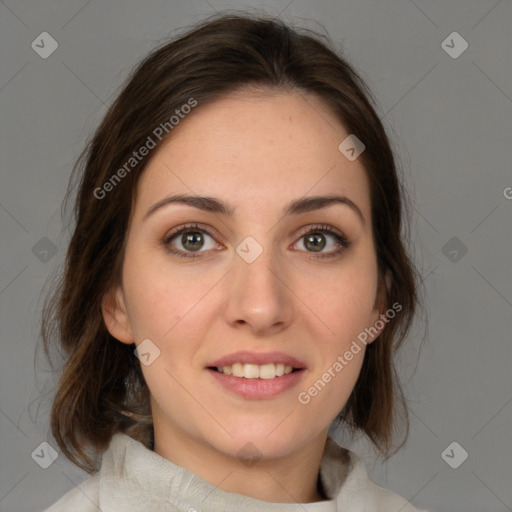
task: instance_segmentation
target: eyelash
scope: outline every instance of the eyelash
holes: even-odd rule
[[[351,243],[345,235],[328,225],[318,225],[309,228],[300,234],[299,240],[309,234],[316,233],[327,234],[334,237],[337,249],[328,253],[310,253],[311,258],[317,259],[333,258],[350,247]],[[212,238],[214,238],[207,229],[203,228],[197,224],[187,224],[165,236],[163,243],[167,251],[182,258],[193,259],[201,257],[200,253],[192,254],[175,249],[171,244],[172,240],[179,235],[190,232],[198,232],[205,233]]]

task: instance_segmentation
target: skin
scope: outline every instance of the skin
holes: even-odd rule
[[[359,160],[350,163],[337,148],[349,133],[318,97],[290,92],[258,92],[246,90],[230,94],[207,105],[200,105],[172,131],[172,137],[155,153],[139,183],[136,202],[129,227],[121,283],[104,298],[103,315],[110,333],[122,343],[138,343],[148,338],[160,349],[160,356],[142,370],[150,390],[155,432],[155,452],[228,492],[236,492],[270,502],[311,502],[326,499],[317,488],[317,477],[330,423],[346,403],[359,375],[364,355],[364,348],[306,406],[298,402],[298,393],[307,390],[350,346],[360,332],[374,324],[384,310],[379,298],[377,265],[371,225],[369,188],[366,172]],[[225,391],[206,369],[208,363],[239,350],[258,352],[282,351],[304,362],[307,368],[297,386],[275,397],[261,400],[245,399]],[[303,234],[307,228],[327,224],[344,233],[352,244],[332,258],[320,259]],[[181,204],[169,204],[144,218],[151,206],[169,195],[177,193],[213,196],[236,207],[234,218]],[[315,211],[282,217],[283,206],[299,197],[334,194],[346,196],[360,208],[364,221],[347,205],[337,204]],[[176,228],[194,222],[209,230],[199,251],[189,250],[180,234],[170,243],[176,250],[201,255],[196,259],[181,258],[167,250],[163,239]],[[249,235],[263,247],[263,253],[250,265],[236,253],[237,246]],[[250,467],[236,455],[248,442],[254,444],[262,458]],[[319,235],[326,245],[319,254],[333,253],[337,246],[331,234]]]

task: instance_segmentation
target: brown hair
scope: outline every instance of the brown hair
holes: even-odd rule
[[[367,346],[361,372],[351,396],[339,416],[352,432],[363,431],[383,455],[389,453],[397,420],[397,407],[402,406],[408,433],[408,418],[403,394],[395,374],[393,356],[410,328],[417,302],[415,271],[402,242],[402,196],[393,154],[383,126],[370,101],[375,102],[365,83],[331,45],[326,37],[307,30],[292,28],[278,19],[265,16],[226,14],[205,21],[185,34],[153,51],[135,69],[78,160],[74,170],[81,173],[74,210],[75,227],[67,253],[64,271],[53,295],[48,298],[43,311],[42,334],[45,352],[49,356],[50,341],[56,340],[67,356],[51,411],[51,430],[60,448],[71,461],[90,473],[94,472],[98,453],[104,450],[116,432],[122,431],[151,448],[153,432],[148,390],[132,345],[122,344],[110,335],[103,320],[101,304],[106,292],[119,281],[125,241],[134,202],[137,184],[151,156],[147,156],[114,183],[112,177],[148,139],[157,126],[166,126],[171,137],[169,119],[193,98],[200,106],[236,89],[248,87],[316,94],[338,117],[347,130],[364,142],[366,148],[360,158],[369,176],[373,229],[380,279],[387,275],[390,281],[384,285],[387,305],[398,303],[403,307],[400,314],[386,325],[378,340]],[[98,192],[110,179],[113,184],[107,197],[99,198]]]

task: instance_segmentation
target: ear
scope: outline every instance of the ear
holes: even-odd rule
[[[126,344],[130,344],[134,343],[134,339],[128,313],[127,312],[124,296],[121,286],[116,286],[109,290],[104,297],[101,305],[104,322],[108,330],[112,336],[121,342]]]
[[[368,339],[367,344],[371,343],[377,339],[385,328],[386,322],[381,321],[381,315],[384,315],[387,309],[387,293],[390,289],[391,283],[391,277],[388,270],[385,275],[379,274],[376,298],[374,305],[374,309],[372,313],[372,325],[371,334]]]

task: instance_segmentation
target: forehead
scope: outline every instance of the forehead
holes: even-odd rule
[[[369,193],[366,172],[360,160],[350,161],[339,151],[338,146],[350,134],[338,119],[318,97],[295,92],[260,92],[238,91],[204,105],[199,105],[175,127],[169,138],[157,151],[150,161],[140,182],[137,202],[141,208],[147,208],[167,194],[176,193],[193,193],[218,197],[249,210],[253,202],[259,208],[277,203],[286,203],[301,196],[337,193],[350,197],[365,212],[369,212]]]

